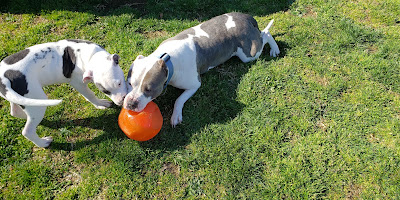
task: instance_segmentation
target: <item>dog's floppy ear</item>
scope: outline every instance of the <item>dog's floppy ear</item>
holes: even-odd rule
[[[114,63],[118,65],[119,63],[120,56],[118,54],[114,54],[112,58],[113,58]]]
[[[85,83],[87,83],[93,81],[93,72],[92,70],[89,70],[85,71],[83,75],[83,80],[81,80]]]
[[[158,62],[158,66],[165,72],[166,76],[168,75],[168,68],[164,60],[161,59],[156,62]]]

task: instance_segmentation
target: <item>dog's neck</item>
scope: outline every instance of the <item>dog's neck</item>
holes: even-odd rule
[[[103,49],[97,46],[95,47],[88,50],[90,51],[84,52],[79,52],[77,56],[81,62],[81,66],[77,66],[82,69],[83,72],[92,68],[93,68],[97,67],[90,64],[92,59],[96,59],[96,54],[104,54],[111,55],[108,53]]]

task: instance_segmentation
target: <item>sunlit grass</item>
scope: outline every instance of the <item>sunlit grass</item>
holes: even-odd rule
[[[155,138],[147,142],[138,142],[128,139],[117,126],[119,107],[99,111],[67,84],[45,87],[48,98],[65,100],[60,106],[48,107],[45,118],[38,127],[39,136],[50,135],[55,139],[49,149],[37,148],[20,134],[26,121],[9,116],[9,102],[0,98],[0,199],[41,199],[45,198],[68,199],[176,199],[180,198],[201,199],[236,199],[240,198],[259,199],[381,199],[400,198],[400,88],[400,26],[397,18],[400,14],[396,1],[341,1],[329,2],[317,0],[283,1],[149,1],[135,5],[122,0],[117,5],[95,0],[91,1],[60,1],[56,4],[44,3],[38,7],[28,2],[26,7],[18,7],[16,1],[3,9],[0,18],[0,59],[34,44],[69,38],[87,39],[103,45],[111,53],[118,53],[122,58],[120,64],[126,74],[131,63],[139,54],[148,55],[165,39],[216,15],[232,11],[240,11],[254,15],[261,29],[272,19],[276,19],[270,31],[280,47],[281,55],[277,58],[268,57],[269,46],[259,60],[245,64],[234,58],[202,76],[202,87],[185,105],[183,112],[184,122],[175,129],[168,125],[174,102],[182,91],[168,86],[166,94],[156,99],[164,118],[163,128]],[[99,97],[106,97],[90,85]]]

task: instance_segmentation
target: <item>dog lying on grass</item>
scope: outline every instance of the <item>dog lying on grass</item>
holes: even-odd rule
[[[139,55],[132,64],[127,77],[128,89],[128,93],[124,101],[123,107],[138,112],[144,109],[149,102],[159,96],[168,84],[184,90],[175,103],[171,121],[172,127],[182,122],[182,111],[184,104],[198,89],[201,85],[200,74],[204,73],[213,68],[223,63],[233,56],[237,56],[244,62],[249,62],[259,58],[265,44],[268,42],[271,48],[270,55],[274,57],[280,53],[278,46],[269,32],[269,29],[274,21],[271,21],[265,29],[260,32],[257,22],[252,16],[245,14],[234,12],[215,17],[201,24],[183,31],[174,37],[166,40],[151,54],[146,57]]]

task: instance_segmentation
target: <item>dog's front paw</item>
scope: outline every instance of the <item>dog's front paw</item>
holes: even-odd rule
[[[104,109],[108,108],[112,106],[112,102],[105,99],[99,99],[97,103],[96,105],[95,103],[95,107],[99,109]]]
[[[270,51],[270,56],[275,57],[277,57],[280,52],[279,48],[272,48]]]
[[[181,123],[182,121],[182,114],[181,112],[177,113],[178,112],[173,112],[172,116],[171,117],[171,123],[172,127],[174,127],[175,129],[176,125],[177,125]]]

